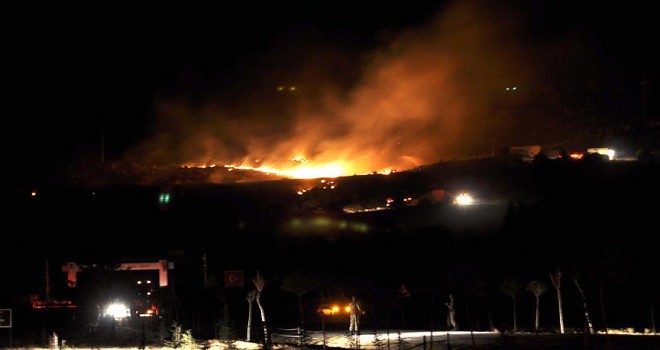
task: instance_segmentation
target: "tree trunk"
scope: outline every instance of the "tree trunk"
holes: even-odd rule
[[[470,333],[472,346],[473,349],[475,346],[475,341],[473,327],[472,323],[470,306],[469,299],[469,295],[466,290],[465,294],[466,298],[465,302],[468,319],[468,324],[470,329]]]
[[[581,296],[582,300],[583,311],[585,316],[586,324],[587,322],[588,330],[589,334],[594,334],[594,331],[592,322],[589,315],[587,303],[586,298],[586,296],[579,283],[577,279],[573,280]]]
[[[605,310],[604,297],[603,293],[602,284],[599,284],[598,287],[599,290],[600,304],[606,336],[606,348],[610,350],[612,349],[609,334],[607,319]]]
[[[561,334],[564,334],[565,332],[563,314],[562,300],[561,293],[561,288],[557,286],[556,291],[557,291],[558,303],[559,316],[560,330]]]
[[[251,341],[251,335],[252,315],[253,311],[252,313],[253,306],[252,302],[249,302],[248,316],[247,327],[247,334],[246,341],[249,342]]]
[[[256,299],[258,306],[260,310],[261,318],[263,326],[264,332],[264,343],[267,349],[270,342],[268,328],[266,321],[265,311],[260,300],[260,292],[256,295]]]
[[[516,309],[517,309],[516,297],[515,296],[512,298],[513,302],[513,331],[516,332],[517,332],[517,313]]]
[[[599,292],[600,304],[601,312],[603,320],[603,324],[605,329],[606,335],[608,332],[608,326],[604,301],[604,297],[603,293],[602,284],[599,284],[598,287]]]
[[[486,305],[488,317],[489,325],[490,328],[488,329],[491,331],[494,329],[493,324],[492,316],[489,299],[490,298],[486,298]]]
[[[549,275],[553,285],[556,290],[557,294],[558,302],[559,319],[560,327],[560,331],[563,335],[565,333],[563,317],[563,312],[561,292],[561,280],[562,274],[560,269],[556,268],[554,271],[550,271]]]
[[[538,294],[536,297],[536,304],[535,323],[535,330],[537,331],[539,330],[540,320],[540,297]]]
[[[651,329],[653,334],[656,334],[656,327],[655,318],[653,298],[653,293],[652,286],[649,290],[649,302],[651,318]]]
[[[429,329],[432,331],[434,327],[434,298],[435,294],[434,292],[434,288],[431,289],[430,301],[430,305],[429,310],[430,310],[429,319]]]
[[[302,295],[298,295],[298,302],[300,318],[300,327],[303,328],[304,328],[304,317],[303,306]]]

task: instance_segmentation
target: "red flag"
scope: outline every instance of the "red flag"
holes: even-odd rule
[[[225,287],[238,287],[243,288],[244,286],[244,282],[243,271],[234,270],[232,271],[225,271]]]
[[[404,284],[401,284],[400,289],[399,287],[400,294],[401,292],[402,297],[407,298],[409,298],[411,296],[408,290]]]

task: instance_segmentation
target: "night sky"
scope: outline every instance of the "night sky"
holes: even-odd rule
[[[249,3],[214,6],[195,6],[138,8],[114,6],[19,8],[6,12],[17,25],[5,34],[5,82],[8,114],[5,121],[12,124],[10,158],[32,179],[64,164],[99,161],[102,124],[107,161],[126,159],[127,154],[141,161],[163,161],[162,153],[172,154],[181,149],[194,149],[176,154],[174,161],[193,159],[199,146],[186,139],[199,137],[199,129],[229,129],[224,120],[218,123],[217,110],[227,111],[232,124],[251,127],[261,120],[269,120],[262,137],[271,137],[273,133],[294,124],[276,119],[305,110],[327,115],[347,113],[364,114],[373,98],[366,103],[345,102],[361,95],[397,99],[379,86],[393,81],[377,77],[398,67],[391,63],[428,57],[432,60],[449,58],[460,63],[458,81],[489,79],[488,90],[505,86],[508,75],[512,84],[520,83],[574,92],[596,86],[633,101],[638,95],[643,72],[657,69],[651,6],[642,3],[578,5],[565,1],[502,2],[496,5],[477,2],[420,1],[387,3],[342,1],[302,4],[297,2]],[[459,116],[432,116],[446,122],[437,128],[448,130],[444,142],[432,145],[445,150],[480,132],[483,123],[465,117],[486,112],[474,108]],[[301,87],[303,96],[296,97],[294,112],[284,102],[273,99],[272,92],[280,85]],[[488,100],[479,81],[447,97],[451,101],[470,96],[472,106]],[[254,151],[254,145],[247,144],[208,156],[244,156]],[[460,154],[442,152],[421,157],[425,163]],[[220,130],[210,146],[219,148],[228,142]],[[441,89],[456,81],[430,81]],[[329,98],[344,109],[327,108]],[[189,118],[192,122],[172,123],[172,118]],[[416,64],[424,75],[429,63]],[[465,109],[465,102],[448,108]],[[167,135],[168,145],[163,144],[161,135]],[[171,113],[172,109],[185,109],[183,113]],[[465,126],[456,126],[458,120],[465,120]],[[412,70],[402,69],[402,78]],[[469,151],[478,153],[480,144]],[[505,127],[501,134],[513,134]],[[439,99],[434,94],[422,98]],[[444,104],[431,106],[441,110]]]

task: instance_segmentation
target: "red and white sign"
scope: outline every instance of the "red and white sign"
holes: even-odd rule
[[[225,287],[239,287],[243,288],[244,286],[244,280],[243,271],[234,270],[232,271],[225,271]]]

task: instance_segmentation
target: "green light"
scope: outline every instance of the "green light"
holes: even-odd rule
[[[171,197],[169,193],[161,193],[158,200],[160,204],[167,204],[171,201],[170,200]]]

